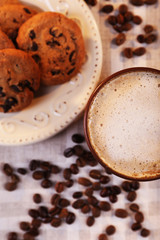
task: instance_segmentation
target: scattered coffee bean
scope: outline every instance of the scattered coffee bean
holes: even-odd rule
[[[148,24],[144,26],[144,30],[146,34],[151,33],[154,29],[155,28],[151,25]]]
[[[103,190],[100,191],[100,196],[103,197],[107,197],[111,195],[111,188],[109,187],[105,187],[101,189]]]
[[[61,172],[60,166],[59,168],[57,165],[51,165],[51,173],[53,174],[57,174]]]
[[[122,25],[122,31],[128,31],[132,29],[132,24],[128,22]]]
[[[91,206],[90,208],[89,204],[85,204],[81,209],[81,212],[85,214],[90,212],[91,210]]]
[[[111,188],[112,195],[113,194],[119,195],[121,192],[121,190],[119,186],[115,185],[114,184]]]
[[[78,164],[71,164],[70,169],[72,174],[78,174],[79,173],[79,169],[77,165]]]
[[[48,179],[44,179],[43,181],[42,179],[41,186],[44,188],[49,188],[53,186],[53,185],[52,181]]]
[[[18,240],[18,234],[15,232],[10,232],[8,235],[7,239],[10,240]]]
[[[10,164],[6,163],[3,165],[3,171],[5,175],[10,176],[13,174],[13,169]]]
[[[107,14],[111,13],[114,9],[113,5],[111,4],[107,4],[103,6],[100,10],[100,12],[107,13]]]
[[[105,201],[100,201],[99,204],[100,209],[104,211],[108,211],[111,210],[111,206],[109,202]]]
[[[109,198],[110,202],[115,203],[118,201],[117,195],[113,194],[109,196]]]
[[[52,217],[57,215],[60,214],[60,213],[62,209],[60,207],[54,206],[53,208],[49,209],[49,213]]]
[[[135,212],[139,211],[139,206],[135,203],[134,203],[129,206],[129,207],[131,211]]]
[[[8,191],[13,191],[17,189],[17,183],[13,182],[7,182],[4,184],[4,188]]]
[[[100,179],[101,177],[101,172],[98,170],[94,169],[89,172],[89,176],[94,179]]]
[[[93,188],[91,187],[89,188],[87,188],[84,192],[85,195],[89,197],[93,195]]]
[[[143,47],[139,47],[133,50],[133,54],[137,56],[141,56],[145,54],[146,53],[146,49]]]
[[[87,186],[92,186],[92,182],[87,178],[83,177],[79,177],[78,179],[78,183],[84,186],[89,187]]]
[[[21,230],[25,231],[29,231],[30,229],[30,223],[28,222],[22,221],[22,223],[21,221],[19,225]]]
[[[141,224],[142,223],[136,222],[131,225],[131,229],[134,231],[140,230],[142,228]]]
[[[118,208],[120,209],[116,209],[115,212],[115,216],[119,217],[120,218],[126,218],[128,216],[128,212],[124,209]]]
[[[67,159],[68,158],[74,155],[74,149],[72,148],[68,148],[64,150],[64,155]]]
[[[41,225],[41,220],[39,219],[32,219],[31,226],[34,228],[39,228]]]
[[[99,217],[101,213],[101,209],[97,206],[96,207],[92,207],[91,209],[92,213],[92,216],[95,218]]]
[[[34,209],[29,209],[28,213],[30,217],[31,216],[33,218],[38,218],[39,217],[39,213],[38,210]]]
[[[10,177],[12,182],[16,184],[20,182],[20,179],[18,175],[13,173]]]
[[[140,233],[141,236],[144,237],[148,237],[150,234],[150,230],[146,229],[147,228],[142,228],[141,232]]]
[[[40,180],[44,178],[44,171],[38,170],[37,170],[33,172],[32,177],[36,180]]]
[[[67,217],[68,213],[68,212],[67,208],[63,208],[63,210],[62,208],[59,214],[59,218],[63,218],[62,219]]]
[[[42,218],[47,218],[48,216],[48,208],[45,206],[41,206],[38,208],[39,214],[39,216]]]
[[[75,221],[76,217],[74,213],[72,212],[68,212],[68,214],[66,218],[66,222],[67,224],[71,224]]]
[[[38,160],[34,160],[34,159],[30,161],[29,168],[31,171],[35,171],[39,166],[40,165],[40,161]]]
[[[30,235],[35,237],[39,235],[39,230],[36,228],[32,228],[34,227],[30,228],[30,230],[26,233],[30,234]]]
[[[74,201],[72,205],[72,207],[76,209],[80,209],[86,204],[84,199],[79,199],[75,201]]]
[[[135,213],[135,218],[136,222],[140,223],[144,221],[144,216],[142,212],[139,211]]]
[[[107,235],[113,235],[116,231],[116,229],[114,225],[110,225],[106,227],[106,231]]]
[[[83,135],[79,134],[73,134],[72,137],[72,141],[76,143],[83,143],[85,139]]]
[[[78,167],[82,167],[86,166],[86,162],[84,158],[83,157],[79,157],[78,159],[77,157],[76,163]]]
[[[83,195],[84,194],[80,191],[76,191],[78,192],[74,192],[72,196],[74,196],[72,197],[77,199],[82,197]]]
[[[98,240],[108,240],[108,238],[106,234],[103,233],[98,236]]]
[[[128,6],[125,4],[121,4],[118,9],[119,11],[119,13],[123,14],[123,15],[127,13],[128,11]]]
[[[60,199],[60,195],[58,194],[53,194],[50,201],[52,205],[56,205],[54,206],[58,205]]]
[[[133,53],[132,48],[125,48],[123,51],[123,56],[127,58],[132,58],[133,57]]]
[[[55,189],[58,193],[62,193],[60,192],[64,191],[64,186],[65,188],[64,182],[57,182],[55,185]]]
[[[92,187],[94,191],[98,191],[101,190],[101,186],[100,182],[93,182],[92,185]]]
[[[131,185],[132,190],[138,190],[140,187],[140,183],[137,181],[133,181],[130,183]]]
[[[105,175],[102,175],[99,180],[101,184],[106,184],[110,181],[110,177]]]
[[[107,20],[110,25],[112,25],[112,26],[117,24],[117,20],[116,16],[112,15],[110,15]]]
[[[22,175],[26,175],[27,173],[27,169],[23,168],[19,168],[18,167],[17,172]]]
[[[70,205],[70,201],[68,199],[64,198],[60,198],[58,203],[59,205],[59,207],[64,208]]]
[[[60,226],[62,222],[61,218],[56,217],[52,218],[51,225],[51,226],[55,227],[59,227]]]
[[[132,202],[136,199],[137,195],[135,191],[130,191],[127,196],[127,201],[128,199],[131,203]]]
[[[124,191],[129,192],[132,190],[131,182],[127,181],[123,181],[121,185],[121,186]]]
[[[124,24],[124,16],[123,15],[119,13],[117,16],[117,24],[122,25]]]
[[[42,198],[40,194],[39,193],[35,193],[33,196],[33,201],[38,204],[39,203],[43,202],[42,201]]]
[[[95,220],[93,216],[89,216],[86,221],[87,226],[91,227],[92,226],[94,225]]]
[[[95,6],[97,4],[97,0],[84,0],[88,5]]]
[[[123,33],[119,33],[115,39],[115,44],[119,46],[123,44],[125,42],[126,38],[125,34]]]
[[[26,232],[28,233],[23,234],[23,240],[35,240],[34,235],[33,237],[30,233]]]
[[[72,179],[70,179],[68,180],[63,184],[68,188],[69,188],[73,186],[74,182]]]
[[[80,145],[75,145],[73,148],[76,156],[82,156],[84,152],[84,150],[82,146]]]
[[[142,18],[141,17],[136,15],[135,17],[134,15],[132,20],[134,24],[138,25],[142,23]]]
[[[149,35],[145,37],[145,42],[148,44],[150,44],[156,41],[157,39],[157,35],[155,34],[149,34]]]
[[[142,6],[144,4],[144,0],[130,0],[130,3],[136,6]]]
[[[88,197],[88,203],[91,205],[96,207],[97,206],[99,202],[97,198],[94,196],[90,196],[92,197]]]
[[[140,33],[137,37],[137,41],[140,43],[144,43],[145,41],[145,35],[141,34]]]

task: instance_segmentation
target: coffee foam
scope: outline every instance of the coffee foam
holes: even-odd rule
[[[150,72],[143,72],[129,72],[115,78],[104,86],[98,93],[93,100],[88,113],[88,128],[91,144],[102,161],[114,170],[126,176],[133,177],[142,178],[150,176],[153,177],[160,173],[160,75]]]

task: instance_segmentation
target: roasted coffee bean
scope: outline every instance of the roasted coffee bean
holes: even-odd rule
[[[110,177],[105,175],[102,175],[99,180],[101,184],[106,184],[110,181]]]
[[[84,158],[83,157],[79,157],[78,159],[77,157],[76,163],[78,167],[82,167],[86,166],[86,162]]]
[[[111,13],[114,9],[113,5],[111,4],[107,4],[103,6],[100,10],[100,12],[107,13],[107,14]]]
[[[71,177],[72,172],[70,168],[65,168],[63,171],[63,177],[67,180],[69,180]]]
[[[135,218],[136,222],[140,223],[144,221],[144,216],[142,212],[139,211],[135,213]]]
[[[66,218],[68,214],[68,212],[67,208],[65,208],[61,209],[61,210],[58,216],[60,217],[58,218]]]
[[[58,182],[55,184],[55,188],[56,192],[61,193],[63,190],[64,192],[64,186],[65,188],[64,182]]]
[[[95,6],[97,4],[97,0],[84,0],[86,3],[92,6]]]
[[[119,13],[123,14],[123,15],[128,12],[128,6],[125,4],[121,4],[118,9],[119,11]]]
[[[57,174],[61,172],[60,166],[59,168],[57,165],[53,165],[52,163],[51,168],[51,173],[53,174]]]
[[[103,233],[98,236],[98,240],[108,240],[108,238],[106,234]]]
[[[39,230],[36,228],[33,227],[31,228],[30,229],[27,233],[31,234],[30,235],[35,237],[39,235]]]
[[[112,15],[110,15],[107,20],[110,25],[112,25],[112,26],[117,24],[117,20],[116,16]]]
[[[18,240],[18,234],[15,232],[10,232],[8,235],[7,239],[10,240]]]
[[[63,153],[66,158],[68,158],[74,155],[75,152],[73,148],[68,148],[64,150],[64,153]]]
[[[50,178],[51,174],[51,171],[49,170],[44,170],[44,178],[46,179]]]
[[[70,201],[68,199],[64,198],[60,198],[58,203],[59,207],[64,208],[70,205]]]
[[[78,164],[71,164],[70,169],[72,174],[78,174],[79,173],[79,169],[77,165]]]
[[[138,190],[140,187],[140,183],[137,181],[133,181],[129,184],[131,184],[131,188],[134,190]]]
[[[56,206],[54,207],[50,209],[49,208],[49,213],[51,216],[55,216],[59,214],[60,214],[60,213],[62,209],[59,207]]]
[[[16,183],[20,182],[20,179],[18,175],[16,174],[12,174],[10,177],[12,182],[18,184]]]
[[[123,24],[122,27],[122,31],[127,31],[131,30],[133,26],[132,25],[131,23],[127,22]]]
[[[151,5],[157,3],[158,0],[144,0],[144,3],[148,5]]]
[[[144,5],[144,0],[130,0],[130,3],[136,6],[140,6]]]
[[[137,41],[140,43],[144,43],[145,41],[145,36],[143,34],[139,34],[137,37]]]
[[[87,165],[92,166],[92,167],[97,165],[98,163],[98,162],[94,157],[91,152],[87,151],[84,151],[83,157],[86,159]]]
[[[119,33],[115,39],[115,44],[118,46],[122,45],[126,40],[126,37],[124,33]]]
[[[131,225],[131,229],[134,231],[140,230],[142,228],[141,224],[142,223],[136,222]]]
[[[128,11],[124,14],[124,18],[125,22],[127,22],[132,21],[133,17],[133,13],[129,11]]]
[[[19,168],[18,167],[17,172],[22,175],[26,175],[27,173],[27,169],[23,168]]]
[[[118,14],[117,17],[117,24],[122,25],[124,24],[124,16],[122,14]]]
[[[108,211],[111,210],[111,206],[109,202],[105,201],[100,201],[99,204],[100,209],[104,211]]]
[[[114,25],[113,28],[116,32],[120,33],[123,32],[123,26],[119,25]]]
[[[40,217],[39,216],[39,211],[35,209],[29,209],[28,212],[29,216],[30,216],[35,219],[36,218]]]
[[[76,156],[80,156],[79,157],[83,155],[84,151],[83,147],[80,145],[75,145],[73,148]]]
[[[36,180],[40,180],[44,178],[44,171],[38,170],[37,170],[33,172],[32,177]]]
[[[91,187],[89,188],[87,188],[84,192],[85,195],[89,197],[93,195],[93,188]]]
[[[81,185],[86,186],[84,187],[92,186],[92,182],[87,178],[83,177],[79,177],[78,179],[78,183]]]
[[[74,213],[72,212],[68,212],[68,214],[66,218],[66,222],[67,224],[71,224],[75,221],[76,217]]]
[[[46,171],[50,170],[51,168],[51,166],[49,162],[47,161],[41,161],[40,164],[40,168]]]
[[[3,173],[4,171],[5,175],[10,176],[13,174],[13,169],[10,164],[6,163],[3,165]]]
[[[42,202],[42,198],[40,194],[39,193],[35,193],[33,196],[33,201],[38,204]]]
[[[23,240],[35,240],[34,235],[33,237],[30,233],[26,232],[28,233],[23,234]]]
[[[135,203],[134,203],[129,206],[130,210],[134,212],[138,212],[139,210],[139,206]]]
[[[4,184],[4,188],[8,191],[13,191],[17,189],[17,183],[13,182],[7,182]]]
[[[142,18],[139,16],[135,15],[135,17],[134,15],[132,20],[134,24],[138,25],[142,23]]]
[[[94,225],[95,220],[93,216],[89,216],[86,221],[87,226],[91,227],[92,226]]]
[[[21,230],[25,231],[29,231],[30,229],[30,223],[25,221],[22,221],[22,223],[21,221],[19,225]]]
[[[147,32],[147,34],[152,32],[154,29],[152,25],[148,24],[144,26],[144,30],[146,34]]]
[[[29,35],[29,37],[33,40],[35,37],[36,39],[36,34],[35,34],[34,30],[30,30]]]
[[[112,194],[111,187],[106,187],[102,188],[102,190],[100,192],[100,196],[103,197],[107,197],[111,195]]]
[[[126,218],[128,216],[128,212],[124,209],[119,208],[115,210],[115,216],[119,217],[120,218]]]
[[[37,51],[38,49],[38,44],[37,43],[33,41],[32,44],[31,49],[30,47],[31,51]]]
[[[113,185],[112,187],[111,185],[111,190],[112,194],[114,194],[119,195],[121,192],[121,190],[119,186],[115,185]]]
[[[50,201],[52,205],[58,205],[60,198],[61,198],[59,194],[53,194]]]
[[[115,203],[118,201],[117,195],[115,194],[111,194],[109,197],[110,202]]]
[[[149,35],[145,37],[145,43],[150,44],[156,41],[157,39],[157,35],[155,34],[149,34]]]
[[[46,224],[51,223],[52,219],[52,216],[49,216],[47,217],[43,219],[42,218],[42,223]]]
[[[131,182],[127,181],[123,181],[121,186],[124,191],[129,192],[131,191],[133,187],[131,186]]]
[[[125,48],[123,51],[123,56],[127,58],[132,58],[133,57],[133,53],[132,48]]]
[[[85,204],[81,209],[81,212],[85,214],[90,212],[91,210],[91,206],[90,208],[89,204]]]
[[[48,179],[44,179],[43,181],[42,179],[41,186],[44,188],[49,188],[53,186],[53,185],[52,181]]]
[[[76,143],[83,143],[85,139],[83,135],[79,134],[73,134],[72,137],[72,141]]]
[[[101,209],[97,206],[98,207],[92,207],[91,209],[93,218],[94,217],[95,218],[99,217],[101,213]]]
[[[42,218],[47,218],[48,216],[48,208],[45,206],[41,206],[38,208],[39,214],[39,216]]]
[[[34,228],[39,228],[40,227],[42,222],[41,221],[40,219],[32,219],[31,226]]]
[[[59,227],[60,226],[62,222],[61,218],[55,217],[54,217],[51,222],[51,226],[55,227]]]
[[[84,199],[79,199],[77,200],[72,203],[72,207],[76,209],[80,209],[86,204]]]
[[[94,169],[89,172],[89,176],[94,179],[100,179],[101,177],[101,172],[98,170]]]
[[[131,202],[132,202],[136,199],[137,195],[135,191],[130,191],[127,195],[127,200]]]
[[[93,182],[92,185],[92,187],[94,191],[98,191],[101,190],[101,184],[98,182]]]
[[[78,192],[74,192],[72,196],[74,196],[72,197],[77,199],[82,197],[83,195],[84,194],[80,191],[76,191]]]
[[[97,198],[94,196],[90,196],[92,197],[88,197],[88,203],[91,205],[96,207],[97,206],[99,202]]]
[[[141,56],[145,54],[146,53],[146,49],[143,47],[139,47],[133,50],[133,54],[137,56]]]
[[[72,179],[70,179],[68,180],[63,184],[68,188],[69,188],[73,186],[74,182]]]
[[[106,231],[107,235],[113,235],[116,231],[116,229],[114,225],[110,225],[106,227]]]
[[[147,228],[142,228],[141,232],[140,233],[141,236],[144,237],[148,237],[150,234],[150,230],[146,229]]]

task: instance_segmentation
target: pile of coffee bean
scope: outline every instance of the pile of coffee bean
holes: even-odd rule
[[[6,187],[6,183],[4,186],[6,190],[11,191],[16,190],[16,189],[20,180],[18,173],[22,175],[29,173],[27,176],[32,176],[32,179],[40,182],[40,186],[47,190],[48,188],[53,189],[54,193],[50,197],[50,206],[45,205],[42,195],[37,192],[33,194],[33,201],[37,207],[28,210],[28,214],[31,218],[31,222],[22,221],[19,223],[19,227],[22,233],[12,232],[8,233],[8,240],[16,240],[20,239],[27,240],[35,240],[41,233],[40,227],[44,224],[48,224],[52,227],[57,228],[64,224],[73,224],[76,220],[79,214],[83,214],[85,218],[85,226],[92,227],[95,223],[97,218],[101,216],[102,212],[107,212],[112,211],[113,215],[119,218],[124,218],[131,217],[132,223],[130,227],[132,231],[140,231],[139,234],[143,237],[150,235],[150,230],[141,225],[144,220],[144,216],[138,205],[134,202],[138,196],[136,192],[140,187],[140,183],[136,181],[122,181],[121,185],[116,185],[113,183],[112,172],[107,168],[105,169],[100,166],[90,151],[86,150],[83,144],[85,140],[84,136],[80,134],[73,134],[72,139],[75,145],[64,150],[63,155],[67,158],[73,159],[68,167],[62,168],[48,161],[36,159],[32,159],[27,168],[20,168],[16,169],[6,162],[3,166],[3,171],[6,176],[12,179],[15,175],[19,180],[16,184],[16,187]],[[117,202],[119,194],[123,194],[128,202],[132,202],[127,209],[119,208],[114,209],[113,204]],[[101,240],[108,239],[109,236],[116,233],[116,226],[111,224],[106,226],[106,230],[97,237]],[[68,188],[71,188],[74,184],[78,184],[78,191],[73,192],[71,199],[67,199],[64,195]],[[58,174],[61,181],[53,180],[54,176]],[[86,166],[86,171],[82,170]]]

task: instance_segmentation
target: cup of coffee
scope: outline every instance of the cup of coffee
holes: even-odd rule
[[[152,180],[160,178],[160,71],[155,69],[144,67],[136,67],[122,70],[110,76],[102,82],[100,84],[95,90],[91,96],[85,109],[84,122],[84,127],[86,139],[90,149],[95,158],[105,167],[110,169],[115,174],[121,177],[132,180]]]

